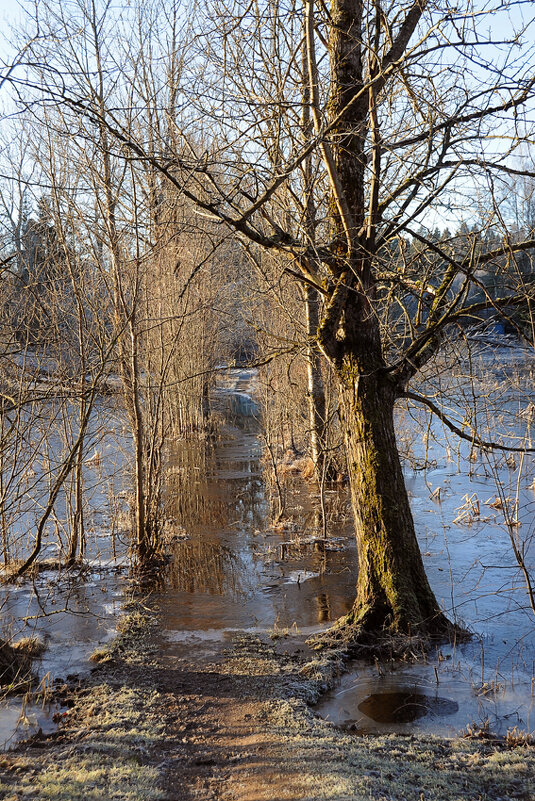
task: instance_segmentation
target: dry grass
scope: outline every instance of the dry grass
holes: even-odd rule
[[[12,644],[12,648],[16,653],[32,658],[37,658],[41,656],[46,649],[46,644],[38,636],[23,637]]]

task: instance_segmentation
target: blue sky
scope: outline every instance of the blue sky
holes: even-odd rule
[[[0,0],[0,63],[9,63],[13,55],[13,40],[17,39],[10,31],[11,26],[16,28],[18,23],[31,30],[31,20],[36,7],[39,8],[39,0]],[[514,5],[507,10],[514,27],[520,27],[526,24],[533,23],[535,16],[535,0],[522,0],[518,4],[513,0]],[[511,30],[511,25],[507,18],[507,13],[502,12],[488,17],[485,21],[483,28],[492,27],[491,33],[498,38],[509,38]],[[499,5],[500,0],[475,0],[474,5],[476,9],[483,10]],[[524,39],[527,46],[533,46],[535,42],[535,24],[532,24]],[[442,212],[436,219],[437,224],[453,224],[453,218],[449,221],[446,213]],[[495,60],[498,64],[507,48],[501,48],[501,54],[496,48],[495,53]],[[2,92],[0,100],[5,111],[8,93]],[[129,5],[128,0],[115,0],[118,7]],[[435,223],[435,217],[430,217],[428,221],[432,228]],[[59,6],[62,0],[49,0]],[[461,1],[460,5],[461,9],[465,4]],[[486,55],[491,55],[487,50]]]
[[[10,28],[20,22],[26,23],[33,7],[33,3],[29,2],[20,3],[16,0],[0,0],[0,58],[3,60],[7,58],[12,51]],[[26,10],[22,10],[24,6]]]
[[[19,21],[28,23],[35,5],[39,6],[39,0],[0,0],[0,59],[5,59],[10,51],[10,34],[9,27]],[[520,27],[533,21],[535,17],[535,3],[531,0],[513,0],[513,4],[508,10],[508,15],[513,23],[514,27]],[[507,36],[509,26],[503,13],[493,16],[488,21],[495,29],[495,35]],[[476,9],[482,10],[499,4],[500,0],[475,0],[474,5]],[[124,0],[125,5],[128,0]]]

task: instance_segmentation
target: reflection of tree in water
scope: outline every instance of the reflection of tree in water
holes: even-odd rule
[[[249,450],[245,448],[238,461],[221,462],[220,453],[214,444],[206,441],[182,441],[174,444],[169,457],[166,496],[167,515],[189,532],[208,527],[213,530],[224,528],[229,525],[229,521],[256,528],[263,526],[265,515],[265,495],[262,481],[256,474]],[[230,470],[231,477],[225,477],[225,470]]]
[[[170,516],[176,519],[178,525],[188,529],[192,526],[205,525],[223,525],[227,516],[227,507],[215,493],[208,479],[213,473],[215,461],[214,446],[206,441],[186,441],[182,440],[175,443],[171,449],[168,465],[166,495],[166,504]]]
[[[221,595],[228,594],[237,594],[243,591],[241,578],[245,573],[245,568],[240,557],[228,547],[216,541],[192,540],[173,544],[172,552],[172,560],[169,572],[169,580],[172,588],[181,591],[192,593],[205,593]]]
[[[316,597],[317,611],[317,622],[320,623],[329,622],[333,619],[332,614],[330,597],[328,593],[321,593]]]

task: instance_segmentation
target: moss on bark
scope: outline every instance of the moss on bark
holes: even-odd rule
[[[445,636],[452,628],[437,602],[425,574],[396,443],[393,417],[396,389],[387,377],[374,370],[365,375],[362,369],[358,371],[346,362],[340,378],[340,413],[347,451],[351,492],[359,559],[359,570],[356,598],[353,608],[345,620],[345,625],[354,627],[363,633],[380,632]]]

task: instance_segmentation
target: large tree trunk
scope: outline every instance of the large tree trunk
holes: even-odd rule
[[[356,600],[346,622],[372,634],[387,629],[392,633],[444,635],[449,628],[449,623],[439,608],[425,574],[396,443],[393,418],[396,389],[389,376],[373,371],[366,375],[356,369],[353,359],[349,356],[344,359],[344,366],[339,383],[340,413],[346,445],[351,493],[359,558],[359,569]]]
[[[401,379],[385,368],[379,320],[381,308],[374,271],[376,243],[375,229],[378,223],[377,188],[380,175],[380,141],[375,104],[382,83],[378,52],[368,58],[367,73],[364,67],[364,0],[332,0],[329,51],[331,70],[330,116],[331,126],[330,141],[324,145],[324,156],[331,187],[330,215],[334,246],[330,247],[337,258],[330,266],[332,279],[318,331],[318,344],[332,364],[339,386],[340,415],[345,439],[359,559],[357,593],[352,612],[337,626],[352,638],[388,633],[434,635],[443,636],[451,627],[439,607],[425,575],[396,444],[394,425],[394,403],[402,390]],[[389,59],[400,57],[425,6],[425,0],[414,0],[391,48]],[[307,37],[311,86],[318,84],[313,39],[313,2],[307,0]],[[378,5],[376,10],[376,49],[382,20]]]

